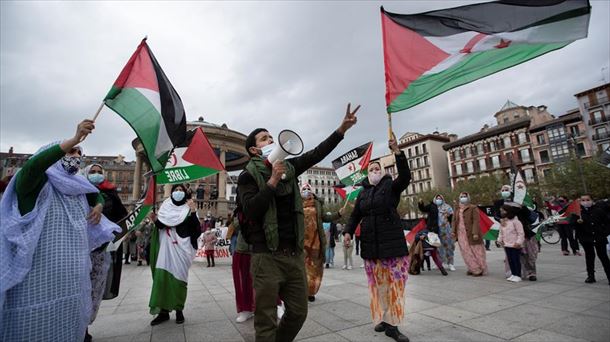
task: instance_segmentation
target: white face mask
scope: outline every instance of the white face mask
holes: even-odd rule
[[[581,200],[580,203],[583,207],[588,208],[590,208],[593,204],[593,202],[591,201],[585,201]]]
[[[508,199],[510,196],[511,192],[509,191],[502,191],[501,194],[504,199]]]
[[[306,199],[307,198],[308,198],[311,193],[311,191],[309,190],[304,190],[301,192],[302,198]]]
[[[444,201],[441,199],[435,199],[435,204],[438,206],[442,205]]]
[[[260,147],[261,153],[261,158],[266,159],[267,159],[275,147],[275,143],[271,143],[271,144],[265,146],[261,148]]]
[[[467,197],[460,197],[460,199],[459,199],[461,204],[465,204],[469,203],[469,198]]]
[[[177,202],[181,202],[185,197],[185,192],[181,191],[176,191],[172,192],[172,199]]]
[[[383,176],[381,172],[379,171],[375,171],[377,172],[370,172],[368,175],[368,179],[370,184],[372,185],[376,185],[379,183]]]

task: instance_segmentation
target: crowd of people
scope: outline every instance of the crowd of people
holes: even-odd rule
[[[419,274],[432,261],[445,277],[456,270],[454,252],[457,243],[468,276],[479,277],[489,275],[486,255],[488,248],[481,225],[480,211],[467,192],[461,192],[453,205],[439,193],[429,203],[419,202],[418,207],[425,216],[425,228],[418,232],[412,244],[407,245],[403,223],[397,209],[404,191],[412,179],[405,153],[399,149],[395,136],[388,140],[388,146],[394,155],[398,172],[396,179],[386,173],[379,162],[369,162],[366,176],[349,217],[344,207],[335,212],[328,211],[307,182],[299,184],[298,176],[328,156],[357,122],[356,113],[349,105],[340,126],[314,149],[299,156],[269,165],[266,160],[275,145],[271,133],[265,128],[254,129],[247,137],[245,145],[250,160],[238,178],[236,210],[224,219],[198,215],[203,208],[194,200],[202,196],[202,187],[192,192],[187,184],[174,184],[158,210],[150,213],[137,231],[127,236],[117,250],[107,248],[121,231],[117,223],[128,214],[113,184],[107,180],[102,164],[81,165],[83,150],[78,145],[96,128],[93,121],[83,120],[72,138],[41,147],[9,182],[0,203],[0,252],[0,336],[3,341],[92,341],[87,327],[94,322],[102,299],[114,299],[119,295],[122,265],[133,261],[150,266],[152,281],[149,303],[152,325],[163,324],[175,311],[175,323],[180,324],[186,321],[183,311],[186,303],[189,270],[199,247],[204,249],[208,268],[217,266],[214,258],[219,226],[228,226],[226,237],[230,244],[232,274],[235,288],[236,322],[241,323],[253,318],[256,341],[293,341],[307,318],[309,302],[315,302],[326,269],[334,267],[336,243],[342,244],[344,270],[353,270],[353,252],[360,256],[367,280],[373,329],[399,342],[410,341],[399,329],[405,314],[405,289],[410,274]],[[504,185],[493,207],[493,215],[499,223],[496,245],[504,249],[506,281],[537,281],[536,264],[539,248],[534,223],[541,218],[537,212],[515,202],[510,186]],[[579,210],[560,228],[563,254],[580,255],[579,243],[584,251],[587,274],[586,283],[595,283],[595,256],[601,261],[606,277],[610,280],[610,263],[607,250],[610,216],[610,204],[606,201],[594,201],[590,195],[582,194],[578,200]],[[546,206],[553,211],[562,210],[570,204],[564,196]]]

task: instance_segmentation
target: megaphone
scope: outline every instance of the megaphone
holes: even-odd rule
[[[267,162],[271,165],[276,161],[283,161],[287,157],[291,155],[294,156],[298,155],[302,153],[304,148],[304,145],[302,140],[298,134],[291,130],[286,129],[281,131],[278,136],[278,140],[276,146],[267,158]],[[282,174],[282,179],[285,179],[286,175]]]

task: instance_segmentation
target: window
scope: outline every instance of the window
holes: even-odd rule
[[[325,181],[323,180],[321,180],[321,185],[324,186],[325,185]]]
[[[317,178],[314,182],[314,186],[315,184],[317,187],[318,183],[318,181]]]
[[[569,152],[568,145],[565,143],[557,145],[551,146],[551,154],[553,161],[567,158],[569,156]]]
[[[576,125],[574,126],[569,127],[569,130],[572,137],[576,137],[580,136],[579,127]]]
[[[427,184],[427,189],[430,190],[431,190],[431,182],[428,181]]]
[[[457,175],[461,175],[462,173],[462,166],[463,165],[460,164],[456,165],[456,173]]]
[[[412,184],[412,193],[416,193],[416,188],[415,184]]]
[[[472,173],[474,170],[473,166],[473,162],[471,161],[466,164],[467,170],[468,173]]]
[[[424,170],[426,171],[426,178],[430,178],[430,173],[429,169]]]
[[[409,160],[409,168],[412,169],[413,169],[413,160]]]
[[[419,188],[420,192],[423,192],[424,188],[423,190],[423,183],[419,183]]]
[[[420,169],[417,173],[418,177],[418,179],[420,179],[421,181],[422,177],[422,172]]]
[[[420,160],[420,158],[416,158],[416,166],[418,169],[421,165]]]
[[[603,122],[602,121],[602,112],[598,110],[592,113],[591,114],[592,120],[591,124],[595,124]]]
[[[523,144],[527,143],[527,138],[525,133],[523,132],[519,133],[518,136],[519,144]]]
[[[484,159],[479,159],[478,161],[479,169],[482,171],[486,170],[486,160]]]
[[[500,161],[499,156],[494,156],[491,158],[492,162],[492,167],[495,168],[499,168],[500,166]]]
[[[506,160],[510,162],[512,159],[513,161],[513,153],[511,152],[506,152],[505,155]]]
[[[511,140],[509,136],[505,137],[504,136],[503,142],[504,140],[504,148],[512,147],[511,146]]]
[[[482,143],[478,143],[476,146],[476,153],[477,155],[485,153],[484,152],[483,144]]]
[[[565,140],[566,138],[565,130],[563,126],[557,126],[555,127],[547,130],[547,133],[549,138],[549,142]]]
[[[548,151],[544,150],[539,152],[541,163],[548,163],[550,162],[549,155]]]
[[[503,119],[503,123],[508,123],[509,121],[509,119],[506,115]]]
[[[408,150],[408,156],[411,157],[412,157],[412,151],[410,147]]]
[[[471,149],[470,147],[466,147],[465,150],[465,157],[467,158],[471,157]]]
[[[598,140],[603,139],[607,136],[607,131],[606,127],[603,126],[595,129],[595,133],[594,140]]]
[[[456,161],[461,159],[460,151],[457,149],[453,151],[454,155],[454,160],[456,160]]]
[[[428,162],[428,157],[426,156],[424,156],[423,159],[424,166],[428,166],[429,165]]]
[[[425,142],[423,145],[422,143],[422,149],[423,153],[427,153],[427,150]]]
[[[415,146],[415,155],[419,155],[419,147],[417,146]]]
[[[521,159],[523,162],[529,162],[531,161],[530,156],[529,150],[527,149],[523,149],[519,151],[521,152],[520,153]]]
[[[527,169],[524,171],[525,179],[526,183],[532,183],[535,181],[533,169]]]
[[[540,134],[536,136],[536,138],[538,145],[542,145],[545,144],[545,138],[544,134]]]
[[[325,188],[321,189],[321,192],[324,196],[325,192],[325,189],[323,189]]]
[[[585,148],[583,143],[578,143],[576,146],[576,152],[578,157],[581,157],[586,155]]]
[[[493,152],[494,151],[497,149],[496,146],[496,145],[495,141],[490,141],[489,144],[489,151]]]

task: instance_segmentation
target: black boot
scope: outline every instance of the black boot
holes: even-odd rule
[[[92,342],[92,334],[91,336],[88,332],[88,328],[86,331],[86,334],[84,338],[84,342]]]
[[[393,338],[395,341],[400,342],[409,342],[409,338],[404,335],[400,332],[396,326],[392,326],[388,324],[386,324],[386,328],[385,332],[386,336]]]
[[[596,281],[596,280],[594,276],[595,275],[590,275],[586,278],[585,283],[595,283]]]
[[[314,297],[316,296],[308,296],[309,303],[310,302],[314,302],[316,298]]]
[[[374,327],[374,331],[378,332],[382,332],[386,330],[387,324],[385,322],[381,322]]]
[[[160,324],[170,319],[168,311],[162,310],[157,316],[156,318],[151,321],[150,325],[153,326]]]
[[[181,310],[177,310],[176,313],[176,324],[180,324],[184,323],[185,319],[182,311]]]
[[[440,270],[443,276],[447,276],[448,274],[448,272],[442,267],[441,266]]]

